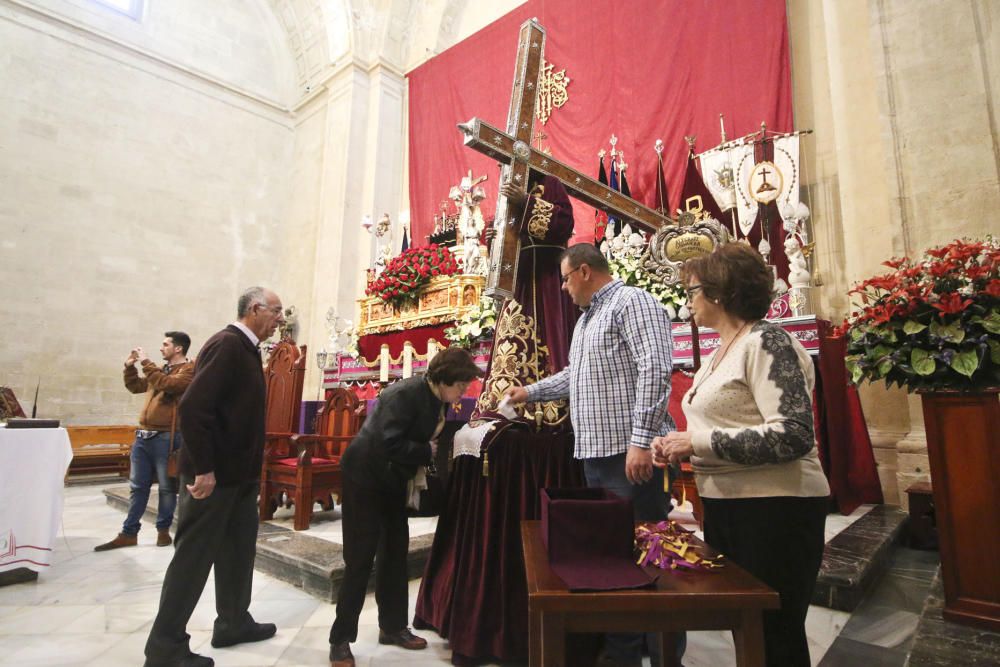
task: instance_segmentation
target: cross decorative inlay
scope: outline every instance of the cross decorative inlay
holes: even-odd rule
[[[612,198],[612,194],[611,192],[607,192],[605,197],[608,201],[609,200]]]
[[[522,129],[528,129],[529,125],[527,122],[523,122],[521,126]]]
[[[500,136],[495,136],[492,142],[498,146],[502,145],[502,140]]]
[[[532,43],[531,47],[536,49],[539,48],[539,44],[536,40],[536,42],[532,42]]]
[[[512,265],[508,263],[503,266],[503,271],[507,273],[511,273],[512,271]]]
[[[514,180],[519,183],[522,181],[522,176],[519,174],[515,174],[514,176]]]
[[[532,82],[528,82],[527,85],[527,87],[529,90],[534,88],[534,84]]]
[[[576,177],[574,180],[574,184],[580,185],[579,184],[581,183],[581,179],[580,177]]]
[[[550,162],[546,159],[543,159],[541,162],[541,166],[543,167],[547,167],[549,163]]]

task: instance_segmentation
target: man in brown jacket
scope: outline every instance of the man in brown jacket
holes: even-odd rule
[[[160,349],[165,364],[161,369],[149,359],[141,347],[134,348],[125,360],[124,385],[133,394],[146,393],[146,400],[139,419],[139,426],[130,454],[130,504],[121,533],[111,541],[95,547],[95,551],[103,551],[135,545],[154,478],[159,486],[159,500],[156,527],[158,532],[157,546],[169,546],[172,541],[168,530],[172,523],[177,500],[175,482],[167,475],[167,461],[170,451],[181,446],[181,437],[175,414],[181,397],[192,381],[195,364],[187,360],[186,355],[190,345],[190,338],[185,332],[171,331],[166,333]],[[143,376],[139,375],[136,365],[137,360],[142,364]]]

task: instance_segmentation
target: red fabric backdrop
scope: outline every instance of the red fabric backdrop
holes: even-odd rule
[[[554,156],[596,178],[598,149],[607,146],[612,132],[619,137],[618,148],[624,150],[633,196],[654,207],[657,157],[652,148],[656,138],[665,141],[664,161],[672,211],[678,207],[687,151],[683,135],[697,135],[697,150],[704,150],[720,142],[718,114],[724,114],[729,138],[756,131],[763,120],[776,132],[793,129],[789,48],[784,0],[652,0],[623,3],[588,3],[577,0],[530,0],[525,4],[409,73],[410,192],[412,244],[425,246],[441,201],[471,167],[475,175],[488,174],[484,212],[491,217],[498,190],[499,170],[491,159],[464,147],[456,124],[477,116],[504,128],[508,111],[519,27],[529,17],[537,17],[547,32],[545,58],[570,76],[568,104],[554,112],[543,128]],[[577,202],[577,240],[592,240],[593,209]]]

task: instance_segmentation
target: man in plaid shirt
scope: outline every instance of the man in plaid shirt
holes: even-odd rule
[[[533,385],[509,389],[507,395],[515,402],[535,402],[569,398],[571,418],[575,436],[575,457],[583,460],[587,486],[604,488],[633,501],[636,520],[657,521],[666,519],[670,508],[664,489],[662,469],[652,467],[651,439],[676,429],[667,409],[670,389],[672,337],[669,317],[663,307],[647,292],[612,278],[606,258],[592,244],[578,244],[567,248],[561,261],[563,288],[584,313],[575,326],[567,368]],[[627,665],[640,664],[642,635],[608,635],[603,664]]]

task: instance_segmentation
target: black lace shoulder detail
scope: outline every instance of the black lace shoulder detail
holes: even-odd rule
[[[718,431],[712,433],[711,444],[715,455],[726,460],[745,465],[757,465],[783,463],[802,457],[814,447],[814,426],[811,396],[790,335],[780,327],[772,323],[760,321],[751,330],[760,333],[762,348],[771,359],[768,378],[776,384],[780,392],[779,411],[783,422],[765,428],[762,434],[759,430],[747,429],[734,436]]]

